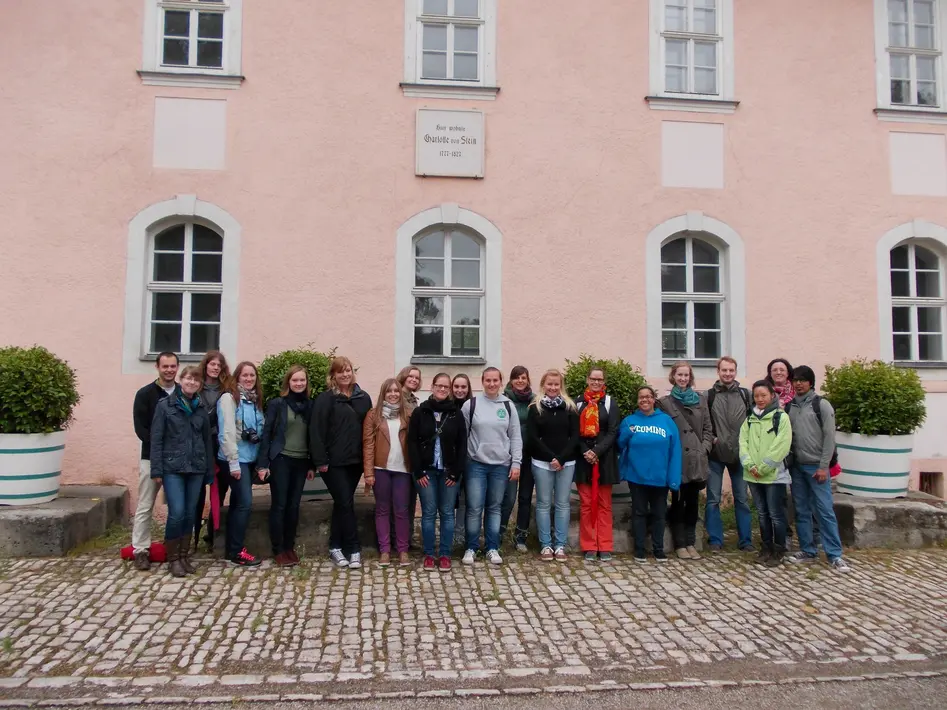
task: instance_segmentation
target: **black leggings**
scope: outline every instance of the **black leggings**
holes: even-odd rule
[[[340,549],[344,555],[348,556],[361,550],[354,507],[354,496],[364,468],[361,463],[339,466],[330,465],[327,471],[322,475],[333,501],[329,540],[329,549]]]
[[[705,482],[689,482],[681,484],[679,491],[672,492],[671,503],[668,513],[668,520],[674,542],[675,549],[696,545],[696,525],[699,519],[699,493],[705,487]]]
[[[649,523],[654,553],[664,553],[664,544],[665,520],[667,506],[667,487],[648,486],[630,483],[633,510],[632,527],[636,557],[645,557],[645,543],[648,533]]]

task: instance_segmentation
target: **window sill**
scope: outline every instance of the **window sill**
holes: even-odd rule
[[[947,111],[935,109],[930,109],[906,107],[891,108],[887,107],[884,108],[880,107],[873,110],[879,121],[887,122],[933,124],[947,124]]]
[[[683,95],[679,96],[646,96],[645,99],[653,110],[692,112],[722,114],[733,114],[739,105],[739,101],[718,99],[719,98],[702,98]]]
[[[478,356],[420,356],[414,355],[410,360],[410,364],[415,365],[431,365],[435,364],[450,365],[486,365],[486,360]]]
[[[947,362],[943,361],[893,361],[894,366],[907,369],[927,370],[942,369],[947,369]]]
[[[685,362],[696,368],[710,368],[715,369],[717,365],[717,359],[684,359],[662,359],[662,366],[669,367],[679,362]]]
[[[500,88],[496,86],[491,87],[475,85],[431,84],[424,84],[401,82],[400,86],[403,91],[404,96],[412,98],[436,98],[484,100],[491,101],[495,100]]]
[[[179,362],[184,363],[199,363],[203,358],[203,354],[180,354],[179,352],[178,357]],[[158,353],[148,354],[139,356],[139,362],[154,364],[157,357]]]
[[[169,86],[191,88],[229,89],[238,89],[245,79],[242,75],[208,74],[197,72],[182,72],[137,70],[143,85],[160,86]]]

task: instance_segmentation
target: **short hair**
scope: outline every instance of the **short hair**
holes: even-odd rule
[[[603,379],[607,379],[607,375],[603,366],[599,366],[593,365],[589,370],[587,374],[587,378],[591,376],[592,373],[597,371],[602,373]]]
[[[654,388],[650,385],[645,385],[639,386],[636,392],[636,399],[640,392],[644,390],[648,390],[656,400],[657,398],[657,394]]]
[[[305,391],[308,397],[311,397],[311,385],[309,381],[308,373],[305,367],[299,364],[295,364],[289,368],[283,378],[281,386],[280,396],[284,397],[289,395],[290,389],[290,380],[296,373],[303,372],[306,376],[307,385]]]
[[[182,380],[187,377],[192,377],[197,380],[201,382],[202,375],[201,371],[199,367],[195,365],[190,365],[183,368],[179,373],[179,379]]]
[[[756,391],[754,390],[761,387],[767,389],[770,393],[770,394],[775,396],[775,390],[771,382],[765,379],[761,379],[753,383],[752,387],[752,391]]]
[[[163,351],[156,356],[155,362],[155,366],[160,365],[161,358],[169,357],[174,358],[175,362],[179,364],[179,359],[178,355],[174,352],[168,351]]]
[[[794,368],[785,358],[776,358],[768,362],[766,379],[773,383],[771,372],[772,366],[777,363],[781,363],[786,366],[788,373],[788,379],[791,383],[794,378]]]
[[[687,361],[678,361],[672,365],[668,376],[669,381],[672,385],[676,385],[675,378],[676,371],[684,367],[688,368],[689,376],[688,386],[692,387],[695,379],[692,366]]]
[[[482,381],[488,373],[492,372],[496,372],[500,379],[502,384],[502,372],[496,367],[491,366],[484,369],[482,373],[481,380]]]
[[[811,367],[804,365],[794,368],[791,377],[791,381],[808,381],[814,389],[816,382],[815,374]]]
[[[724,362],[728,362],[732,363],[735,369],[738,368],[738,363],[736,359],[728,355],[724,355],[717,360],[716,367],[719,371],[720,365]]]

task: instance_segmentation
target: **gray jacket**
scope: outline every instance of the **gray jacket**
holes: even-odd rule
[[[752,397],[747,391],[745,400],[740,391],[740,385],[737,380],[728,386],[717,381],[712,389],[715,393],[711,414],[713,431],[715,431],[716,440],[710,455],[711,459],[727,464],[735,464],[740,461],[739,450],[739,438],[741,426],[747,417],[749,406],[752,406]],[[707,391],[708,403],[711,389]]]
[[[709,466],[708,455],[712,449],[713,436],[706,399],[703,394],[699,394],[699,403],[694,407],[687,407],[669,395],[660,399],[661,409],[671,416],[679,431],[682,449],[682,483],[701,482],[707,481],[709,474]]]
[[[821,398],[820,407],[823,422],[821,429],[812,402],[815,392],[811,390],[804,396],[796,396],[787,407],[792,427],[792,451],[795,464],[817,465],[819,469],[828,469],[831,458],[835,449],[835,417],[834,408],[825,398]]]

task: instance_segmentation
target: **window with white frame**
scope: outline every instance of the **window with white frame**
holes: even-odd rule
[[[223,285],[223,237],[213,229],[198,222],[186,222],[167,227],[153,236],[150,249],[149,278],[147,285],[145,341],[143,349],[147,355],[167,350],[183,354],[200,354],[220,346],[221,317]]]
[[[944,281],[941,258],[932,249],[914,242],[897,245],[890,253],[891,315],[893,355],[895,361],[918,362],[940,362],[944,360],[944,328],[947,300],[944,295]]]
[[[417,237],[414,242],[414,287],[412,291],[414,306],[414,341],[413,352],[414,356],[482,357],[484,352],[482,329],[485,296],[484,283],[484,247],[480,240],[463,231],[439,229]]]
[[[718,0],[664,0],[664,24],[662,34],[664,49],[665,91],[671,93],[717,95],[719,91],[718,72],[720,49],[722,39],[719,30]]]
[[[726,298],[722,285],[725,281],[720,250],[707,240],[687,233],[673,237],[661,246],[661,323],[663,360],[715,360],[728,350],[725,335]]]
[[[878,81],[878,103],[880,108],[935,110],[942,109],[944,104],[943,89],[944,58],[941,32],[947,20],[947,2],[943,0],[875,0],[876,54]]]

